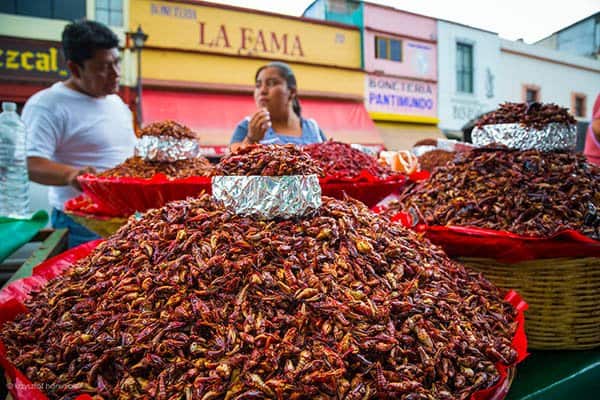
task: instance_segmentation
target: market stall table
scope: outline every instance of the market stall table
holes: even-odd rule
[[[585,351],[535,351],[518,366],[516,376],[505,400],[551,400],[566,399],[589,400],[598,398],[600,391],[600,349]]]
[[[49,218],[47,212],[43,210],[39,210],[29,217],[11,217],[0,215],[0,236],[3,240],[0,243],[0,263],[16,251],[24,244],[30,241],[47,223]]]
[[[67,239],[68,229],[42,229],[28,242],[40,242],[39,247],[31,253],[31,254],[25,261],[16,271],[8,266],[6,270],[1,271],[8,273],[7,277],[1,280],[0,284],[4,283],[3,287],[15,280],[25,277],[30,276],[33,268],[40,263],[66,250],[67,246]]]

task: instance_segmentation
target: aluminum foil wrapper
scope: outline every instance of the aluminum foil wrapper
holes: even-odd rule
[[[352,148],[361,151],[366,154],[373,157],[377,157],[378,155],[376,150],[366,146],[359,144],[354,143],[350,144],[351,149]]]
[[[143,158],[148,161],[169,162],[186,159],[195,158],[201,155],[199,143],[193,139],[179,139],[166,136],[142,136],[137,142],[135,147],[134,154]]]
[[[449,151],[455,151],[456,146],[459,142],[455,140],[449,139],[438,139],[436,148],[440,150]]]
[[[424,145],[422,146],[418,146],[414,147],[410,150],[415,156],[420,157],[424,154],[430,151],[436,150],[437,146],[428,145]]]
[[[251,216],[261,219],[271,219],[278,217],[287,219],[304,215],[319,208],[321,204],[321,189],[317,175],[295,175],[293,176],[213,176],[212,181],[212,195],[216,200],[221,202],[227,207],[233,209],[238,215]]]
[[[525,127],[517,123],[499,124],[485,125],[480,128],[476,126],[472,132],[472,141],[474,145],[481,146],[493,143],[498,143],[503,144],[511,148],[520,150],[535,149],[542,151],[563,150],[567,150],[574,151],[576,146],[577,134],[575,125],[571,125],[556,123],[551,123],[541,130]]]

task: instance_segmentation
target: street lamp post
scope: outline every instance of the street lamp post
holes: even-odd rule
[[[141,53],[144,46],[145,41],[148,39],[148,35],[143,32],[141,26],[138,26],[137,31],[129,33],[133,41],[133,48],[137,54],[137,80],[136,89],[137,93],[136,100],[136,110],[138,127],[142,127],[141,126],[143,120],[142,115],[142,92],[141,69]]]

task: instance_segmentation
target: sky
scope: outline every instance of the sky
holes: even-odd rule
[[[368,0],[372,3],[387,5],[398,9],[459,23],[498,33],[501,37],[511,40],[523,39],[527,43],[532,43],[545,37],[571,24],[600,11],[600,0],[494,0]],[[296,16],[300,16],[313,0],[208,0],[213,3],[225,4]]]

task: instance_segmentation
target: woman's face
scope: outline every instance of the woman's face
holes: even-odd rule
[[[295,90],[289,88],[285,80],[281,75],[279,69],[275,67],[266,67],[260,71],[257,78],[254,92],[254,96],[256,103],[259,108],[266,108],[272,116],[282,115],[290,110],[292,100],[295,95]]]

